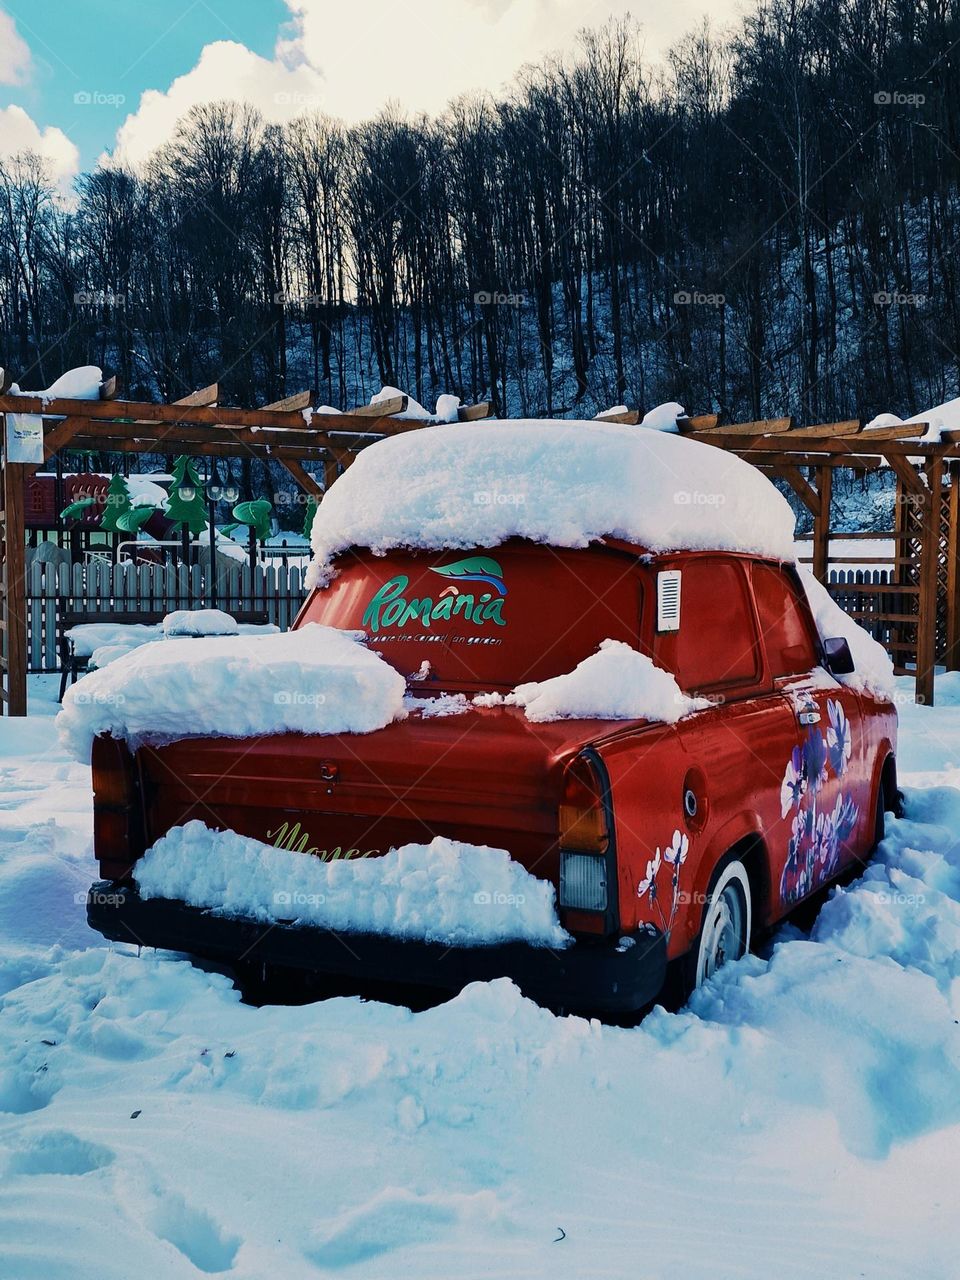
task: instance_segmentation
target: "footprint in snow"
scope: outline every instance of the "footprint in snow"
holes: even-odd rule
[[[326,1239],[305,1252],[316,1265],[327,1268],[347,1267],[404,1246],[429,1244],[458,1224],[459,1214],[453,1205],[397,1189],[387,1189],[358,1210],[340,1219]]]
[[[34,1135],[12,1154],[8,1167],[10,1173],[29,1175],[59,1175],[80,1176],[105,1167],[113,1161],[115,1155],[108,1148],[86,1141],[67,1131],[48,1131]]]
[[[239,1238],[228,1234],[203,1210],[191,1206],[179,1195],[169,1192],[158,1195],[149,1220],[151,1228],[159,1238],[166,1241],[181,1253],[200,1271],[210,1274],[225,1272],[232,1268],[241,1242]]]

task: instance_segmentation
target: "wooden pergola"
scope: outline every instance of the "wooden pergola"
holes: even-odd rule
[[[859,419],[797,428],[791,418],[719,426],[715,419],[701,418],[679,423],[693,439],[734,452],[770,475],[786,483],[812,515],[812,572],[859,622],[870,627],[889,651],[898,673],[914,676],[916,700],[932,705],[936,665],[960,670],[960,432],[944,432],[939,442],[921,442],[929,424],[922,422],[866,429]],[[863,473],[887,466],[896,476],[893,530],[871,536],[893,538],[893,557],[860,558],[860,564],[888,564],[891,576],[884,582],[867,580],[842,584],[829,583],[830,564],[858,559],[848,554],[831,556],[831,538],[849,536],[831,529],[830,516],[834,474],[842,467]]]
[[[171,404],[117,400],[115,382],[104,383],[98,400],[56,399],[0,394],[0,420],[7,414],[42,415],[44,463],[64,449],[103,453],[143,453],[273,460],[281,464],[303,491],[319,500],[340,471],[350,465],[360,450],[376,440],[427,426],[423,420],[397,417],[407,409],[406,396],[357,408],[341,415],[315,412],[316,393],[304,392],[256,409],[217,407],[219,389],[215,384]],[[0,693],[7,715],[26,715],[27,638],[24,483],[43,464],[12,462],[8,460],[4,429],[3,508],[0,517],[3,541],[2,616],[0,623],[5,642],[2,663],[3,687]],[[461,407],[460,421],[490,417],[490,403]],[[309,462],[323,467],[322,484],[304,468]]]
[[[812,570],[853,616],[871,628],[891,654],[898,672],[914,675],[917,699],[932,704],[935,667],[960,668],[960,432],[946,432],[939,443],[921,442],[926,422],[867,429],[857,420],[797,427],[790,418],[722,425],[715,414],[677,419],[682,434],[737,454],[790,487],[812,517]],[[216,384],[168,405],[119,400],[112,382],[103,385],[99,401],[0,395],[0,416],[12,413],[43,416],[44,462],[66,448],[99,453],[145,453],[276,460],[304,492],[318,498],[364,446],[384,437],[425,427],[424,420],[398,417],[406,410],[406,397],[337,414],[317,413],[315,393],[304,392],[256,409],[219,407]],[[894,540],[894,556],[874,559],[890,567],[887,578],[838,585],[829,581],[831,563],[852,558],[831,556],[831,537],[842,536],[829,527],[834,475],[839,467],[865,473],[887,466],[896,476],[895,528],[885,535]],[[25,605],[24,482],[40,465],[7,461],[4,432],[3,507],[0,518],[3,534],[3,698],[8,715],[26,715],[27,626]],[[461,408],[461,421],[490,417],[490,403]],[[600,421],[637,423],[641,413],[629,410],[600,415]],[[306,470],[306,463],[322,467],[322,483]]]

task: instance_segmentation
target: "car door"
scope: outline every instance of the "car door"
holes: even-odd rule
[[[771,878],[779,879],[790,853],[793,819],[780,811],[784,769],[798,743],[797,721],[789,698],[772,682],[766,669],[749,577],[750,561],[743,557],[698,553],[664,563],[666,570],[680,574],[679,595],[682,605],[675,631],[658,633],[653,640],[657,663],[673,671],[685,693],[702,695],[715,704],[713,709],[679,721],[676,728],[688,760],[687,780],[697,806],[697,819],[689,824],[690,859],[698,863],[685,874],[695,893],[704,891],[716,858],[744,835],[762,833],[771,862]],[[776,899],[757,904],[756,922],[763,925],[780,913]]]
[[[790,704],[795,722],[795,741],[788,760],[784,761],[780,800],[782,818],[790,823],[787,857],[780,876],[779,893],[783,911],[833,879],[862,847],[863,823],[871,819],[865,795],[863,745],[857,730],[861,716],[858,697],[821,666],[821,645],[794,570],[776,563],[755,561],[750,570],[761,638],[772,678]]]

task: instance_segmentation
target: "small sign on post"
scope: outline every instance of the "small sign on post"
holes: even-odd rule
[[[9,413],[5,415],[6,425],[6,458],[8,462],[19,463],[42,463],[44,459],[43,420],[41,415]]]

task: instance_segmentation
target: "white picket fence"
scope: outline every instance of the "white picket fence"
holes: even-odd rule
[[[48,672],[59,670],[59,620],[63,612],[134,611],[165,612],[185,608],[207,608],[214,604],[205,566],[92,562],[85,565],[32,564],[27,574],[28,644],[29,671]],[[292,624],[305,597],[302,567],[286,564],[249,565],[240,563],[220,569],[216,606],[227,611],[265,611],[271,621],[285,631]]]

